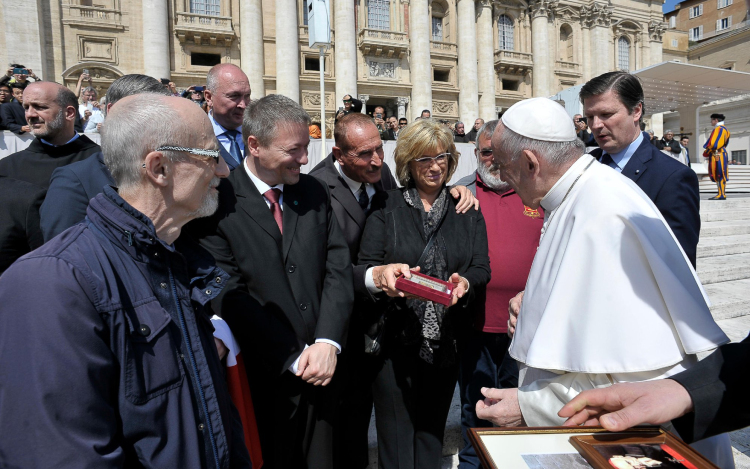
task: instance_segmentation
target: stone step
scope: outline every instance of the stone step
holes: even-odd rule
[[[700,200],[700,212],[702,213],[706,211],[717,210],[750,210],[750,197],[729,197],[728,199],[719,201],[713,200]]]
[[[712,210],[702,210],[700,213],[701,223],[719,221],[750,220],[750,205],[746,208]]]
[[[750,220],[733,220],[731,221],[708,221],[701,224],[700,238],[720,237],[724,236],[743,235],[750,234]]]
[[[715,284],[717,283],[750,278],[750,253],[744,253],[725,256],[721,256],[702,258],[698,263],[697,273],[703,285]]]
[[[710,310],[716,321],[750,315],[750,279],[742,279],[737,280],[705,285],[705,289],[712,304]]]
[[[697,249],[697,257],[701,258],[730,255],[735,254],[750,253],[750,236],[746,235],[736,235],[732,236],[701,237]]]

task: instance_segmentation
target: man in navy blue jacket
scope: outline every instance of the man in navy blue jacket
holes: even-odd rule
[[[698,178],[693,170],[662,153],[650,143],[648,135],[641,132],[639,124],[644,110],[644,94],[639,80],[629,73],[619,71],[605,73],[587,82],[580,91],[580,97],[589,126],[600,148],[590,153],[599,161],[610,166],[635,182],[651,199],[664,217],[692,265],[696,267],[696,253],[700,228]]]
[[[230,173],[221,156],[209,121],[201,109],[183,98],[139,95],[124,99],[102,127],[103,156],[119,189],[107,187],[89,203],[86,220],[18,260],[0,278],[0,422],[0,467],[113,468],[129,467],[212,468],[249,468],[250,463],[238,412],[231,403],[220,360],[212,334],[210,301],[216,297],[229,279],[205,250],[186,240],[176,241],[188,220],[212,214],[218,206],[217,185]]]

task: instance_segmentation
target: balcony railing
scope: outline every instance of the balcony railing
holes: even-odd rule
[[[533,68],[533,60],[532,55],[533,54],[509,50],[496,50],[494,54],[494,61],[495,67],[498,73],[514,75],[525,75]]]
[[[370,55],[403,58],[409,46],[407,34],[399,32],[371,29],[360,29],[358,36],[358,45],[365,55]]]
[[[558,60],[556,63],[556,72],[561,73],[574,74],[581,75],[581,68],[580,64],[573,62]]]
[[[118,28],[122,27],[122,15],[121,10],[79,5],[68,5],[64,12],[63,23],[68,24],[93,25]]]
[[[453,57],[457,57],[457,44],[453,43],[438,41],[430,41],[431,49],[431,53],[434,55],[448,55]]]
[[[232,24],[232,17],[227,17],[199,14],[187,12],[177,12],[175,18],[175,31],[181,43],[190,38],[197,44],[201,44],[204,40],[211,45],[216,45],[217,41],[224,41],[227,45],[231,44],[235,34]]]

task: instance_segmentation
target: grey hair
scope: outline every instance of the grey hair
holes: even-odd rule
[[[108,116],[101,128],[101,145],[104,161],[119,189],[126,192],[138,186],[142,178],[141,165],[147,154],[164,145],[179,145],[187,143],[191,133],[176,109],[168,104],[168,98],[162,98],[149,93],[134,96],[131,100],[120,104],[115,114]],[[164,151],[165,156],[173,161],[180,158],[177,153]]]
[[[672,130],[669,129],[664,131],[664,135],[668,134],[669,133],[675,134],[674,133]]]
[[[81,93],[92,92],[93,92],[98,95],[96,89],[91,86],[88,86],[84,88]]]
[[[459,125],[463,125],[465,124],[461,121],[457,121],[455,125],[457,126]]]
[[[119,78],[112,83],[106,93],[106,103],[113,105],[122,98],[133,95],[145,93],[156,94],[170,97],[170,93],[162,83],[154,78],[149,76],[138,74],[128,74]]]
[[[475,146],[478,151],[480,149],[479,144],[480,139],[484,137],[491,138],[500,120],[494,120],[488,121],[484,124],[480,128],[476,136]]]
[[[310,125],[311,119],[305,110],[297,103],[288,97],[277,94],[271,94],[250,103],[244,113],[242,128],[243,139],[246,143],[249,136],[254,136],[262,147],[268,147],[279,131],[278,126],[282,124],[286,125],[291,124]]]
[[[544,141],[529,138],[521,135],[506,127],[504,127],[499,150],[503,153],[507,154],[511,156],[511,161],[516,161],[520,156],[524,150],[530,151],[547,162],[553,167],[558,167],[566,163],[576,159],[585,153],[585,144],[579,139],[575,139],[571,141],[559,142]]]

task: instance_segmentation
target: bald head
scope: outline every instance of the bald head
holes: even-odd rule
[[[52,82],[36,82],[27,86],[23,93],[23,103],[26,119],[30,127],[30,131],[35,137],[43,139],[55,145],[61,145],[68,142],[75,135],[74,124],[78,109],[78,104],[75,94],[66,87]]]
[[[251,90],[248,78],[240,68],[232,64],[220,64],[212,67],[207,76],[207,84],[204,96],[216,122],[228,130],[238,129],[242,124],[244,111],[250,102],[250,96]]]

